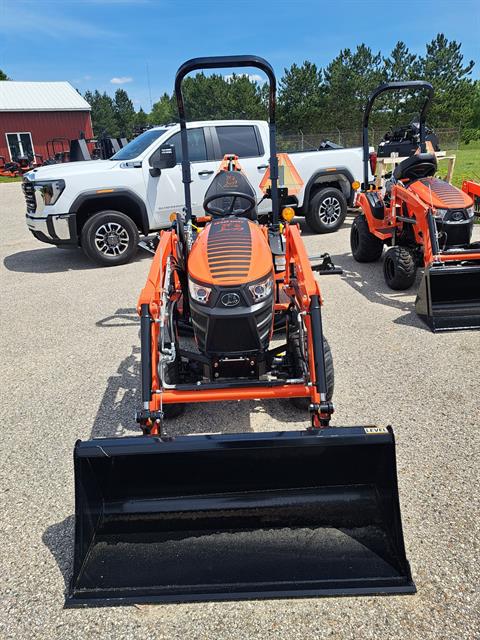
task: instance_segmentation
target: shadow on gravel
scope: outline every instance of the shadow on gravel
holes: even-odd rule
[[[94,264],[87,258],[81,249],[76,247],[68,248],[58,247],[51,247],[17,252],[5,257],[4,262],[4,266],[10,271],[26,273],[59,273],[68,271],[98,269],[103,267]],[[137,262],[149,258],[151,259],[151,254],[144,251],[139,251],[133,262]]]
[[[62,249],[54,247],[24,251],[12,254],[4,258],[4,266],[10,271],[26,273],[55,273],[66,272],[72,270],[86,270],[96,268],[94,264],[85,256],[81,250],[76,248]]]
[[[66,518],[61,522],[52,525],[46,529],[42,537],[43,542],[53,556],[64,579],[65,593],[66,593],[73,568],[74,528],[74,523],[75,517],[72,515]]]
[[[343,269],[342,279],[356,291],[361,294],[370,302],[387,306],[394,308],[406,314],[394,320],[395,324],[411,326],[430,332],[429,330],[416,314],[415,309],[415,297],[423,272],[419,268],[416,280],[413,286],[406,291],[394,291],[387,286],[383,277],[382,261],[371,263],[357,263],[349,253],[332,256],[334,264]]]

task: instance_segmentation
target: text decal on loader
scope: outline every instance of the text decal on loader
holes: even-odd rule
[[[381,426],[379,427],[365,427],[364,430],[366,434],[387,434],[389,430],[385,427]]]

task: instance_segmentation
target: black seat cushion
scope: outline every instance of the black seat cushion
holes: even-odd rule
[[[431,153],[421,153],[412,156],[402,161],[394,170],[393,175],[396,180],[406,179],[409,180],[414,180],[434,175],[437,169],[437,160],[435,154]]]
[[[241,192],[256,198],[256,193],[250,182],[242,172],[238,171],[219,171],[213,179],[205,194],[205,200],[213,194],[218,194],[218,199],[212,200],[211,205],[215,207],[224,210],[227,214],[232,203],[232,198],[223,194],[230,192]],[[250,202],[242,198],[236,198],[234,205],[234,210],[245,209],[250,206]],[[256,221],[257,218],[256,206],[246,217]]]

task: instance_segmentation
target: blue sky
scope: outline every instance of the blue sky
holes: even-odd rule
[[[386,55],[400,38],[413,52],[421,54],[430,40],[439,32],[462,43],[465,60],[474,59],[477,63],[473,76],[480,79],[480,0],[404,0],[397,2],[370,0],[231,0],[22,0],[0,0],[0,68],[16,80],[68,80],[81,91],[97,88],[112,94],[120,86],[127,89],[137,108],[149,109],[150,99],[147,77],[148,64],[153,102],[164,91],[171,91],[175,72],[180,63],[194,56],[252,53],[268,58],[280,76],[285,67],[295,62],[301,64],[306,58],[324,67],[344,47],[354,48],[362,42]]]

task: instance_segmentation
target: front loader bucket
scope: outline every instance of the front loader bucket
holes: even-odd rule
[[[328,595],[411,593],[415,592],[404,548],[397,486],[394,438],[390,428],[327,428],[318,432],[281,432],[210,436],[186,436],[168,441],[146,436],[78,442],[75,449],[76,522],[74,568],[66,605],[75,606]]]
[[[444,264],[427,266],[419,288],[415,304],[417,313],[434,332],[449,330],[480,329],[480,263],[474,264]]]

